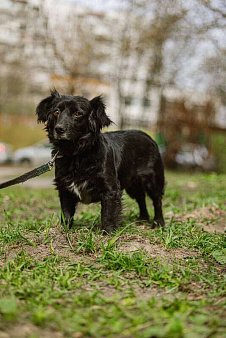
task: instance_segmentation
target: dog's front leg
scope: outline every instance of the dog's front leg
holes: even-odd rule
[[[69,191],[65,190],[59,190],[59,194],[61,206],[62,213],[61,217],[61,221],[62,225],[66,225],[67,227],[71,228],[73,224],[73,217],[75,212],[75,208],[79,200],[77,196]]]
[[[101,210],[101,217],[102,227],[105,232],[110,233],[113,231],[117,228],[121,213],[121,198],[122,194],[121,190],[116,190],[118,191],[114,191],[108,192],[109,193],[103,195],[101,202],[102,209]]]

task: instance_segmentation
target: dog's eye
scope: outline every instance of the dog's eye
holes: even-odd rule
[[[54,112],[54,114],[55,116],[59,114],[60,112],[60,110],[59,109],[55,109]]]
[[[79,112],[75,112],[75,114],[74,114],[77,118],[82,116],[83,115]]]

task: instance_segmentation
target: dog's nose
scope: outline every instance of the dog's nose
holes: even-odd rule
[[[65,132],[65,129],[61,126],[57,126],[56,125],[55,130],[57,134],[61,134]]]

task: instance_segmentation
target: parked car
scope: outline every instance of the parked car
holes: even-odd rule
[[[204,170],[209,171],[214,170],[215,166],[215,161],[213,156],[204,145],[195,144],[189,143],[185,143],[187,144],[182,145],[180,150],[176,153],[175,159],[176,163],[180,165],[181,166],[193,168],[201,168]]]
[[[50,160],[51,158],[51,149],[52,151],[51,144],[47,141],[43,141],[29,147],[21,148],[14,152],[13,156],[13,160],[15,164],[32,165],[37,165],[42,164]]]
[[[1,142],[0,143],[0,164],[4,164],[9,163],[12,161],[12,153],[11,146],[8,144]]]

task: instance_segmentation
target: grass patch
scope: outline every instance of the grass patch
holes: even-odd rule
[[[223,229],[225,222],[225,176],[213,174],[183,174],[167,173],[168,183],[164,200],[164,212],[167,225],[163,228],[153,230],[146,224],[137,223],[138,207],[134,201],[124,196],[124,216],[122,225],[112,236],[103,236],[97,225],[100,221],[100,205],[81,206],[78,210],[74,228],[66,233],[60,224],[60,214],[58,197],[55,189],[40,189],[34,190],[22,187],[9,188],[1,191],[0,207],[3,211],[0,215],[0,329],[6,336],[35,337],[50,336],[69,337],[222,337],[226,334],[224,319],[225,291],[225,236]],[[149,212],[153,213],[150,200],[148,202]]]

